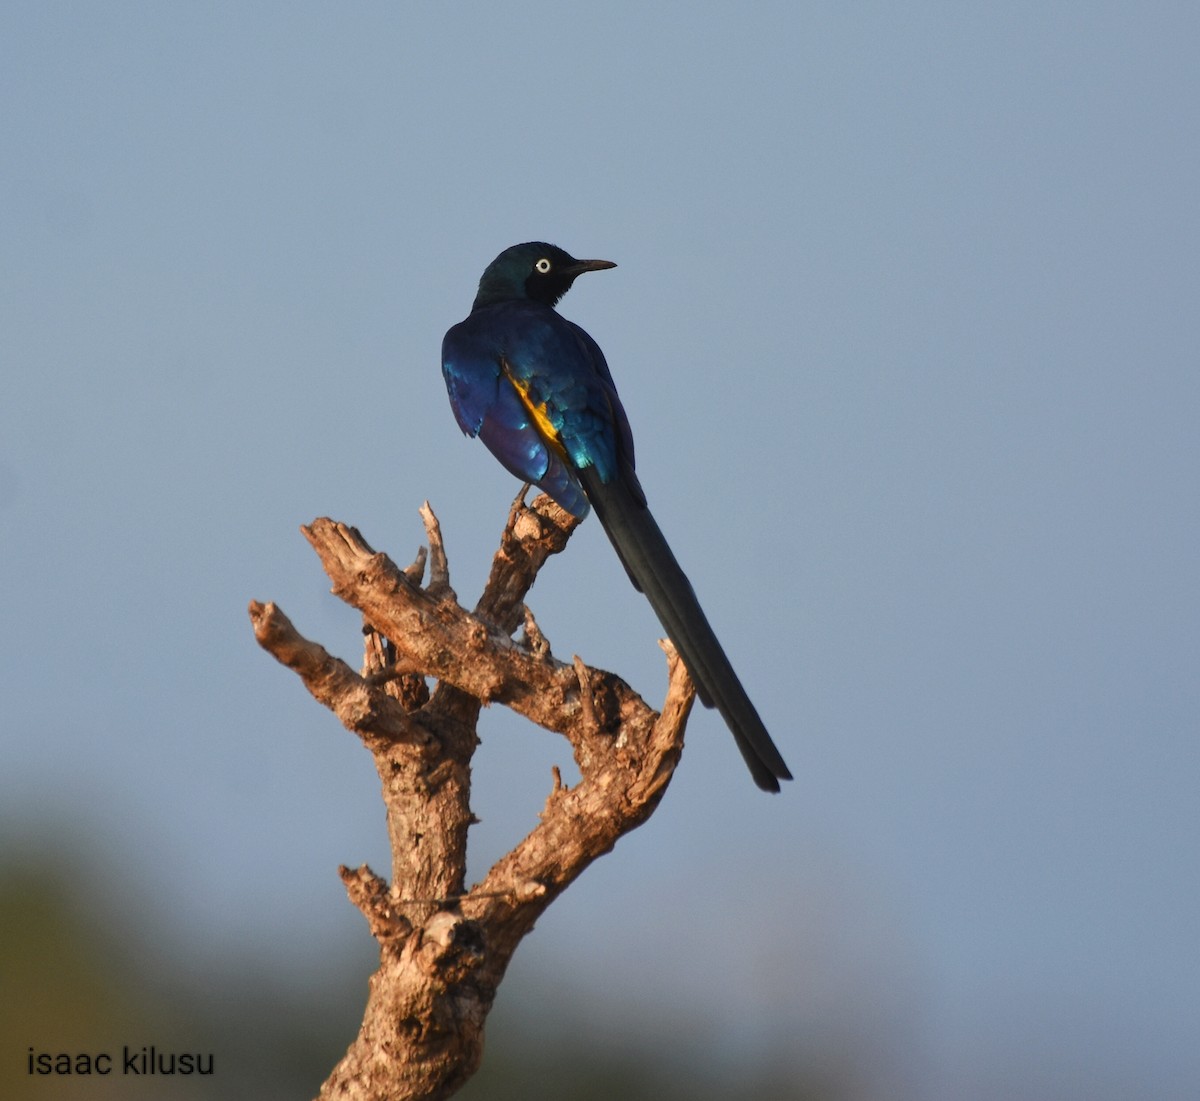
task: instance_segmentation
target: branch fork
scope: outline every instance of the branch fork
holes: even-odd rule
[[[333,592],[364,615],[364,661],[361,674],[300,634],[276,604],[252,602],[249,611],[256,638],[267,651],[299,675],[307,689],[371,750],[382,785],[392,854],[391,885],[366,867],[339,869],[350,899],[362,912],[381,951],[359,1035],[321,1089],[319,1097],[369,1101],[449,1097],[475,1071],[482,1056],[484,1022],[514,950],[546,907],[593,861],[653,813],[677,765],[695,688],[669,642],[665,642],[669,682],[661,712],[654,711],[619,676],[587,666],[577,655],[569,665],[555,658],[524,600],[546,558],[563,550],[578,521],[542,494],[527,506],[524,491],[513,504],[481,598],[471,612],[461,606],[452,587],[440,526],[427,501],[421,510],[427,542],[406,570],[371,548],[355,528],[323,518],[302,529],[333,583]],[[570,741],[582,778],[575,787],[565,787],[557,770],[537,827],[470,889],[465,884],[471,765],[480,706],[499,702]]]

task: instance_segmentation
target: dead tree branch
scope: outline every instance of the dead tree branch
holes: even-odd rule
[[[479,1067],[484,1024],[512,954],[543,910],[592,862],[653,812],[678,762],[694,691],[685,669],[667,642],[668,689],[661,713],[655,712],[615,674],[554,658],[524,601],[545,559],[563,549],[577,521],[543,495],[527,507],[521,494],[513,506],[483,594],[471,613],[458,604],[439,527],[427,503],[421,511],[429,547],[405,570],[372,549],[355,529],[323,518],[302,529],[333,583],[333,593],[362,612],[366,639],[362,674],[300,634],[275,604],[250,603],[250,617],[259,644],[300,676],[307,689],[371,750],[381,781],[392,853],[391,885],[366,867],[340,869],[350,900],[362,911],[381,950],[359,1035],[321,1089],[319,1098],[370,1101],[447,1098]],[[569,740],[582,777],[569,789],[556,774],[537,827],[468,891],[465,881],[471,766],[479,708],[490,703],[501,703]]]

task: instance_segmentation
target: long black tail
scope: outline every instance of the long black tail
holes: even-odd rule
[[[732,733],[756,783],[763,790],[779,792],[779,781],[793,778],[739,680],[699,604],[691,586],[648,508],[619,480],[604,485],[592,468],[579,471],[585,492],[635,586],[645,594],[667,634],[675,646],[696,685],[698,695],[706,707],[717,707]]]

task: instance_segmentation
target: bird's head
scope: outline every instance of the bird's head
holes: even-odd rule
[[[578,260],[560,248],[543,242],[529,242],[507,248],[488,266],[481,278],[473,308],[510,300],[529,299],[552,307],[565,294],[577,276],[585,272],[614,268],[616,263],[604,260]]]

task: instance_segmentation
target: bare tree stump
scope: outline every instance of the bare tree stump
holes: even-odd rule
[[[514,950],[542,912],[584,869],[651,814],[672,778],[695,691],[683,664],[667,641],[668,687],[661,714],[653,710],[618,677],[575,660],[570,665],[554,658],[523,601],[547,557],[562,550],[578,522],[543,494],[527,507],[523,493],[514,503],[483,595],[472,613],[458,605],[437,521],[427,503],[422,510],[429,547],[405,570],[371,549],[355,529],[323,518],[302,530],[320,558],[337,596],[362,611],[366,641],[362,674],[300,635],[276,605],[251,602],[249,612],[260,645],[299,675],[312,695],[336,714],[372,753],[382,784],[392,854],[391,885],[366,867],[339,869],[350,899],[363,913],[381,951],[359,1034],[321,1089],[318,1098],[387,1101],[446,1098],[464,1084],[481,1062],[485,1020]],[[468,891],[465,885],[471,766],[480,706],[496,702],[569,739],[582,781],[568,789],[556,772],[538,826]]]

